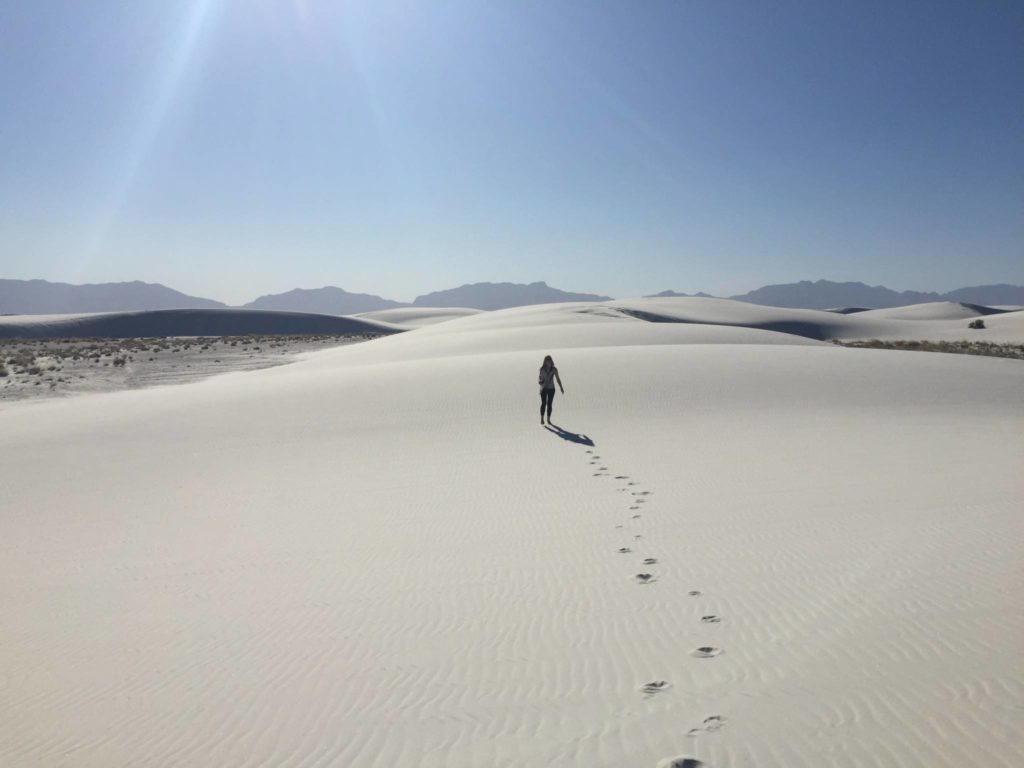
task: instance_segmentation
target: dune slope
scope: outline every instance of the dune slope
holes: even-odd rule
[[[654,766],[689,757],[707,766],[1016,766],[1024,763],[1019,572],[1024,553],[1019,471],[1024,455],[1024,367],[1018,361],[847,349],[765,329],[642,321],[609,307],[586,313],[564,306],[484,313],[313,356],[287,367],[218,377],[196,384],[0,408],[2,488],[0,764],[60,766]],[[535,370],[544,352],[554,354],[568,392],[555,396],[555,429],[538,424]]]
[[[403,328],[410,329],[422,327],[458,318],[479,314],[482,310],[462,308],[403,307],[397,308],[371,311],[353,315],[360,318],[388,323]]]
[[[68,315],[20,315],[0,317],[0,338],[55,338],[78,337],[114,338],[181,336],[210,336],[264,334],[388,334],[400,329],[370,319],[263,310],[221,309],[173,309],[165,310]]]

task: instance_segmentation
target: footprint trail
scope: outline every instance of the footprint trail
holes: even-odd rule
[[[629,519],[615,523],[614,528],[618,530],[629,526],[634,528],[632,535],[634,544],[644,541],[644,535],[635,531],[635,526],[641,525],[642,516],[639,511],[643,505],[649,503],[655,494],[624,473],[614,473],[600,455],[589,449],[585,451],[594,477],[608,477],[620,482],[614,488],[615,492],[627,492],[626,512]],[[714,734],[725,726],[726,718],[718,713],[704,718],[700,725],[685,731],[685,735],[690,738]],[[679,756],[665,759],[658,763],[659,768],[700,768],[707,765],[692,757]],[[666,693],[673,686],[668,680],[655,680],[639,686],[639,690],[646,699]],[[687,654],[694,659],[707,660],[716,658],[722,654],[722,648],[708,644],[693,649]],[[656,585],[659,580],[658,573],[650,571],[643,571],[631,574],[634,584],[644,586]],[[709,626],[720,623],[722,619],[719,615],[711,613],[701,616],[699,620],[703,625]],[[642,558],[642,565],[649,568],[660,564],[660,558],[651,554]],[[615,553],[624,555],[635,553],[632,546],[620,546]],[[692,598],[703,596],[702,590],[692,589],[685,593]]]

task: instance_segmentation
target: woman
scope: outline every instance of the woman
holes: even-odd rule
[[[547,423],[550,424],[553,401],[555,393],[555,381],[564,395],[564,390],[558,371],[553,362],[552,358],[549,354],[544,360],[539,372],[539,380],[541,400],[541,424],[545,424],[545,408],[547,415]]]

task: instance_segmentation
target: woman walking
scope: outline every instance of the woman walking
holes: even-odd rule
[[[539,379],[541,402],[541,424],[545,424],[545,409],[547,416],[547,423],[551,424],[551,415],[556,383],[564,395],[564,389],[558,371],[554,364],[551,356],[547,354],[539,371]]]

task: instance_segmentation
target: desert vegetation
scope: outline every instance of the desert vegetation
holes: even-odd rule
[[[287,363],[296,353],[376,338],[359,335],[325,335],[273,335],[104,339],[91,338],[39,339],[0,339],[0,399],[17,399],[46,395],[141,387],[164,383],[189,381],[232,370],[250,370]]]
[[[847,347],[875,349],[889,349],[989,356],[1024,360],[1024,345],[975,341],[884,341],[875,339],[864,341],[851,341],[831,340],[835,344]]]

